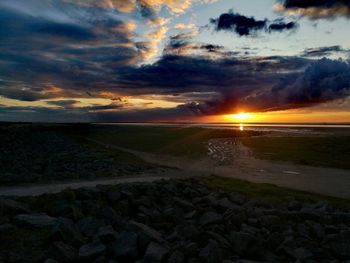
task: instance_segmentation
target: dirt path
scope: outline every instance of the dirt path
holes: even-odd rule
[[[145,174],[141,176],[127,177],[122,177],[107,179],[92,180],[88,181],[71,182],[67,182],[46,184],[25,186],[3,187],[0,188],[0,196],[37,196],[48,193],[57,193],[65,189],[69,188],[73,189],[94,187],[98,185],[115,185],[129,183],[134,183],[151,182],[159,180],[164,180],[182,176],[178,173],[173,173],[167,176],[163,175],[156,176],[155,174]]]
[[[149,162],[161,165],[165,165],[175,167],[181,169],[185,175],[200,176],[216,175],[241,179],[257,183],[268,183],[297,190],[350,199],[350,171],[339,169],[297,165],[287,162],[282,162],[263,160],[254,158],[248,148],[239,143],[225,143],[224,139],[217,140],[225,145],[217,145],[215,141],[211,141],[213,146],[211,152],[208,148],[208,154],[213,155],[213,153],[219,149],[221,153],[224,152],[229,152],[228,159],[232,158],[230,163],[226,158],[224,163],[218,163],[217,158],[208,157],[196,160],[169,156],[151,154],[135,151],[112,145],[108,145],[102,142],[94,141],[94,142],[104,146],[127,151],[136,155]],[[230,154],[227,147],[231,147],[234,152]],[[223,157],[218,154],[220,161]]]
[[[41,185],[6,187],[0,188],[0,196],[34,196],[46,193],[56,193],[68,188],[77,189],[75,188],[92,187],[99,185],[113,185],[126,183],[145,182],[151,182],[156,180],[183,177],[181,178],[186,178],[194,176],[204,176],[215,175],[236,178],[258,183],[268,183],[299,190],[332,196],[350,199],[350,172],[346,170],[328,168],[305,166],[284,162],[275,162],[257,159],[251,155],[249,149],[240,144],[234,143],[226,143],[221,138],[218,146],[215,141],[212,144],[213,148],[218,154],[199,159],[189,159],[185,158],[151,154],[127,149],[113,145],[107,144],[97,141],[93,141],[105,147],[123,150],[135,154],[146,161],[161,165],[177,168],[179,170],[170,169],[165,172],[159,173],[154,173],[134,176],[75,182],[65,182]],[[229,154],[225,162],[221,163],[223,157],[225,157],[225,152]],[[232,147],[234,153],[230,152],[226,147]]]

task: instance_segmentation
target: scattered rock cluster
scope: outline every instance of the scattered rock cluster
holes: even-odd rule
[[[33,130],[28,126],[23,127],[19,126],[8,129],[0,129],[0,184],[7,185],[19,183],[28,183],[50,181],[55,181],[69,179],[87,179],[102,176],[118,176],[132,173],[134,174],[145,169],[145,167],[139,167],[135,164],[131,165],[125,162],[121,162],[76,142],[60,133],[53,130],[49,130],[39,129]]]
[[[64,262],[123,262],[156,263],[167,262],[176,263],[187,262],[192,263],[206,262],[210,263],[251,262],[349,262],[350,258],[350,211],[336,209],[326,202],[314,203],[301,203],[292,199],[287,202],[275,204],[251,198],[241,194],[209,187],[198,179],[174,180],[116,186],[104,186],[75,190],[66,190],[58,194],[27,198],[0,199],[0,262],[43,262],[47,263]],[[20,246],[31,236],[31,242],[24,247]]]

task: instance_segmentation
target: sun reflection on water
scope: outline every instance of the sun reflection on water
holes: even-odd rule
[[[244,131],[244,124],[241,123],[239,126],[240,131]]]

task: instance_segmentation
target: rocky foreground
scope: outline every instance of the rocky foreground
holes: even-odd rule
[[[78,179],[89,179],[103,177],[112,177],[139,173],[150,168],[145,164],[133,162],[131,165],[124,160],[119,160],[117,156],[112,156],[103,151],[99,151],[86,145],[77,142],[62,132],[59,126],[47,127],[42,126],[20,125],[1,125],[0,130],[0,185],[10,185],[28,183],[37,183]],[[73,125],[71,130],[77,128]]]
[[[117,186],[102,186],[90,189],[66,190],[58,194],[27,198],[0,199],[0,262],[44,262],[48,263],[61,262],[170,262],[174,263],[187,262],[333,262],[350,262],[350,211],[335,209],[328,203],[301,203],[291,198],[288,202],[275,204],[261,201],[236,193],[211,188],[198,179],[189,179]]]

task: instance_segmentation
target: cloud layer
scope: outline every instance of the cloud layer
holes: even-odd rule
[[[18,104],[39,106],[17,106],[0,104],[0,119],[8,120],[22,115],[37,120],[51,118],[77,120],[102,121],[183,120],[202,116],[228,114],[238,111],[269,111],[300,108],[349,97],[350,84],[350,66],[348,61],[321,58],[338,52],[349,52],[340,46],[329,46],[307,49],[298,56],[253,56],[246,53],[246,49],[232,50],[213,42],[200,42],[196,40],[200,30],[193,24],[178,23],[173,26],[174,34],[168,37],[170,19],[158,16],[162,6],[172,14],[180,14],[197,1],[147,0],[109,1],[33,0],[3,0],[0,4],[0,97],[8,101],[15,100]],[[239,36],[257,36],[261,33],[293,32],[299,24],[281,19],[273,20],[261,20],[229,11],[210,21],[217,31],[233,32]],[[143,23],[148,29],[141,35],[136,32],[137,22]],[[149,106],[152,99],[161,101],[160,106]],[[162,41],[166,43],[162,52],[159,45]],[[290,0],[285,7],[292,8]],[[134,105],[134,99],[142,100]]]
[[[264,31],[270,33],[275,32],[279,32],[292,30],[297,28],[297,22],[290,22],[286,23],[283,19],[279,19],[274,21],[270,21],[267,19],[261,20],[257,20],[253,17],[248,17],[234,12],[231,10],[227,13],[222,14],[217,18],[210,19],[210,23],[214,25],[216,31],[229,31],[237,33],[240,36],[247,36],[258,33]]]
[[[280,0],[274,7],[274,11],[282,13],[289,15],[303,16],[308,17],[312,19],[332,19],[341,16],[345,17],[350,18],[350,2],[347,0],[307,0],[309,1],[301,0]]]

